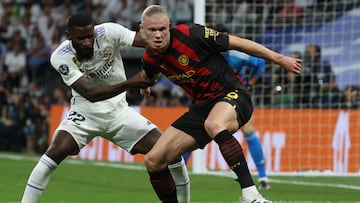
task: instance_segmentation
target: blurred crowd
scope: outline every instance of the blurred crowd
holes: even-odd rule
[[[49,111],[52,104],[67,105],[71,96],[71,90],[64,85],[56,72],[50,67],[49,60],[50,53],[65,39],[65,32],[67,20],[71,14],[77,11],[86,11],[91,12],[96,23],[109,22],[119,23],[136,31],[142,10],[149,4],[160,4],[166,7],[174,24],[193,21],[193,0],[35,0],[2,0],[0,6],[0,107],[1,111],[0,122],[0,150],[34,153],[43,153],[48,144],[49,118]],[[300,50],[293,54],[304,59],[304,74],[298,75],[283,72],[280,68],[268,63],[267,70],[260,82],[253,87],[254,95],[254,104],[259,107],[302,108],[342,108],[351,109],[358,108],[359,100],[359,86],[349,86],[343,91],[338,90],[335,77],[332,72],[331,65],[321,60],[321,48],[316,45],[309,45],[304,51]],[[292,26],[310,19],[315,23],[333,20],[336,16],[358,4],[357,0],[350,1],[322,0],[298,1],[292,0],[254,1],[236,0],[209,0],[206,9],[206,22],[210,25],[221,23],[229,25],[233,33],[249,38],[253,38],[268,26]],[[137,89],[132,89],[127,92],[129,105],[185,107],[191,103],[187,94],[165,77],[161,77],[159,81],[153,88],[149,98],[144,98]]]
[[[360,4],[360,0],[208,0],[205,2],[212,2],[206,5],[206,22],[209,24],[216,24],[220,23],[226,25],[229,29],[231,33],[236,33],[246,38],[253,39],[253,40],[266,29],[282,27],[311,25],[315,26],[324,24],[335,19],[342,14]]]

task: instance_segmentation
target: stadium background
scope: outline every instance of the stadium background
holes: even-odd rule
[[[210,26],[216,23],[225,23],[233,34],[249,38],[285,55],[298,51],[303,53],[306,45],[311,43],[318,44],[322,49],[322,60],[329,62],[335,75],[338,89],[334,100],[324,105],[303,104],[299,106],[292,105],[290,98],[303,95],[286,90],[288,84],[279,68],[269,63],[261,81],[254,87],[255,123],[264,147],[268,171],[276,173],[285,172],[298,172],[355,173],[360,174],[359,92],[349,100],[347,87],[351,86],[358,91],[360,72],[360,40],[360,4],[358,0],[341,1],[325,0],[293,1],[300,9],[283,20],[279,20],[281,10],[291,1],[285,0],[264,1],[212,0],[195,2],[183,0],[184,1],[160,1],[168,10],[175,24],[183,22],[192,22],[195,16],[203,16],[205,24]],[[69,11],[73,12],[81,9],[91,11],[98,23],[108,21],[118,22],[132,29],[137,29],[137,23],[143,7],[154,1],[95,1],[25,1],[7,0],[1,2],[0,13],[2,17],[1,48],[1,105],[2,113],[1,126],[1,150],[29,153],[42,153],[47,144],[49,136],[60,119],[65,115],[68,103],[69,92],[58,76],[47,63],[36,71],[30,73],[33,78],[27,78],[18,88],[7,83],[7,69],[4,59],[7,53],[12,49],[14,32],[22,25],[22,17],[27,7],[34,8],[31,15],[33,27],[41,27],[45,20],[53,19],[53,23],[41,38],[49,40],[46,44],[50,49],[59,42],[48,39],[54,28],[61,28],[63,40],[64,23]],[[169,85],[167,80],[153,88],[152,100],[145,101],[134,91],[129,91],[129,103],[164,129],[174,117],[169,119],[168,115],[179,115],[186,110],[189,100],[176,86]],[[142,157],[133,157],[116,148],[101,139],[97,139],[74,158],[116,161],[142,161]],[[123,55],[129,77],[139,69],[142,50],[137,48],[124,48]],[[203,160],[209,170],[227,170],[224,166],[224,162],[215,149],[216,145],[210,145],[206,152]],[[17,137],[6,138],[10,129],[19,131]],[[4,123],[7,119],[12,120],[14,125],[10,128]],[[16,117],[9,113],[13,107],[18,108]],[[246,150],[246,146],[239,131],[237,136]],[[201,2],[205,13],[196,13]],[[23,50],[27,53],[27,59],[31,58],[30,47]],[[34,38],[30,35],[23,40],[30,41]],[[248,156],[251,168],[256,169]],[[310,84],[300,83],[305,86]]]

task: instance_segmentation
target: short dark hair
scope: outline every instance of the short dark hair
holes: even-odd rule
[[[87,26],[93,23],[93,19],[92,19],[91,15],[85,12],[80,12],[73,14],[69,19],[67,25],[67,29],[70,30],[74,27],[77,26],[82,27]]]

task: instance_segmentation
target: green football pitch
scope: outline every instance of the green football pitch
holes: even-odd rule
[[[53,173],[49,184],[40,199],[39,203],[129,203],[158,202],[157,198],[148,180],[147,172],[142,164],[114,163],[110,162],[88,161],[73,160],[67,159]],[[261,192],[265,197],[275,202],[284,203],[288,202],[295,203],[310,203],[315,202],[319,203],[340,202],[345,203],[356,202],[360,202],[360,175],[344,176],[339,176],[277,175],[270,175],[272,190]],[[19,202],[21,198],[28,176],[35,165],[40,156],[18,154],[0,153],[0,202],[4,203]],[[202,175],[190,173],[191,183],[191,202],[236,203],[241,193],[240,188],[234,180],[234,175],[231,173],[220,173],[214,172],[210,174]],[[256,175],[254,179],[256,182]]]

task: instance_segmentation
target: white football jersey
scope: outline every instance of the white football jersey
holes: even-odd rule
[[[95,38],[94,43],[94,53],[92,59],[81,63],[76,57],[76,52],[72,45],[71,41],[67,40],[60,44],[58,48],[52,53],[50,60],[51,64],[61,76],[66,85],[70,86],[83,75],[89,78],[94,85],[110,85],[123,82],[127,80],[120,51],[121,46],[132,46],[136,32],[130,30],[118,24],[112,23],[104,23],[95,26],[94,29]],[[107,100],[95,102],[100,105],[103,104],[106,106],[111,105],[115,105],[119,107],[126,105],[127,107],[126,96],[126,92]],[[72,89],[72,97],[79,100],[82,102],[91,102],[82,97],[79,93]]]

